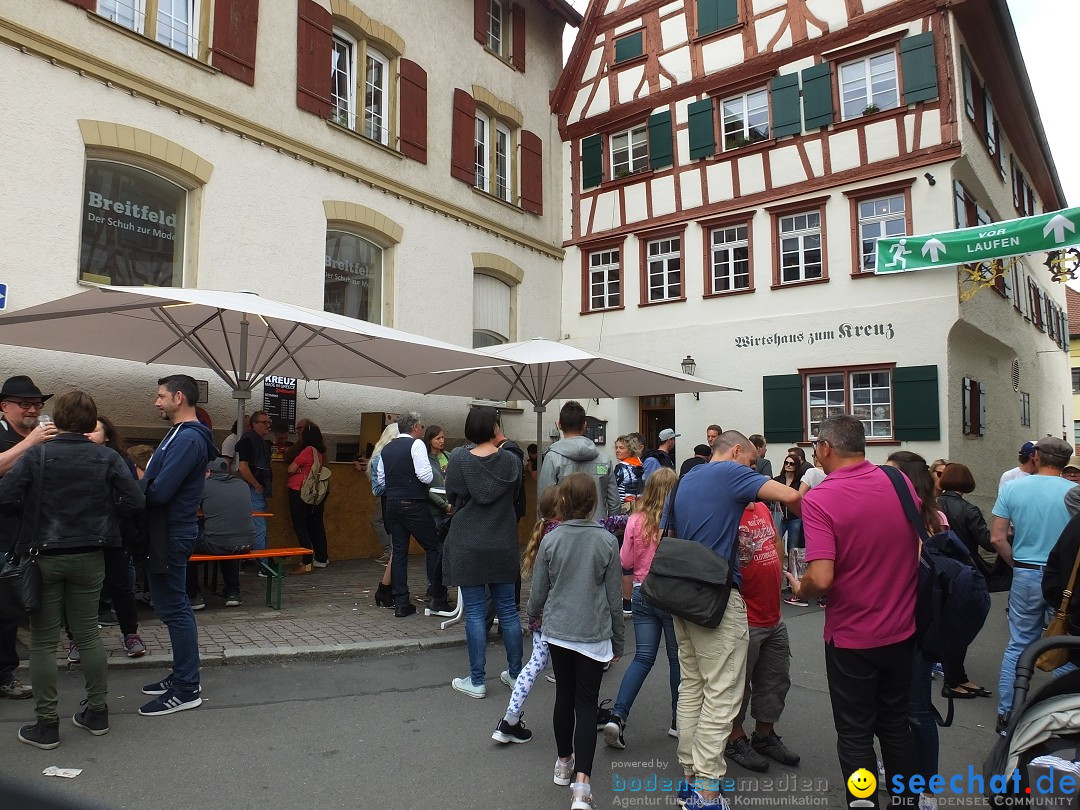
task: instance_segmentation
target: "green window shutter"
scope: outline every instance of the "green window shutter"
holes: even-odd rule
[[[688,118],[690,158],[695,159],[710,157],[715,153],[716,143],[714,131],[713,108],[713,102],[711,97],[688,104]]]
[[[673,165],[673,143],[671,113],[668,109],[654,114],[648,120],[648,133],[650,166],[653,170]]]
[[[939,94],[936,62],[932,32],[928,32],[904,38],[900,42],[900,49],[904,99],[906,103],[931,100],[937,98]]]
[[[801,71],[803,99],[803,112],[806,130],[824,127],[832,123],[834,119],[831,66],[829,62],[824,62]]]
[[[941,439],[939,415],[938,384],[938,367],[934,365],[909,367],[895,367],[893,377],[894,415],[894,437],[899,440],[936,441]]]
[[[641,56],[643,53],[643,31],[638,31],[634,33],[617,39],[616,38],[614,51],[616,64]]]
[[[697,36],[703,36],[736,25],[738,21],[738,15],[737,0],[697,0]]]
[[[765,437],[768,442],[783,443],[795,443],[803,440],[803,396],[801,375],[797,374],[763,376],[763,420]]]
[[[770,83],[773,131],[773,135],[777,138],[788,135],[799,134],[802,129],[798,74],[787,74],[774,77]]]
[[[602,140],[600,135],[592,135],[583,139],[581,143],[581,158],[582,188],[587,189],[600,185],[603,178]]]

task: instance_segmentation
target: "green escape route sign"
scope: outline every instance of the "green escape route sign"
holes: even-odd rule
[[[923,235],[878,239],[876,273],[881,274],[945,267],[1040,252],[1046,252],[1080,244],[1080,208],[1071,208],[1054,212],[975,227]]]

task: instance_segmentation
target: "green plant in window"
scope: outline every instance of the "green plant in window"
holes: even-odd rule
[[[875,104],[871,104],[864,108],[862,114],[864,116],[873,114],[879,112],[880,108]]]

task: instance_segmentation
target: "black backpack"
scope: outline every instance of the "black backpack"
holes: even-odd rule
[[[929,536],[907,487],[906,479],[898,469],[887,465],[880,467],[890,479],[908,518],[922,540],[917,591],[916,616],[916,641],[926,661],[938,662],[949,652],[969,646],[982,628],[990,608],[990,598],[985,579],[962,542],[950,529]],[[950,698],[948,717],[939,725],[951,725],[952,703]]]

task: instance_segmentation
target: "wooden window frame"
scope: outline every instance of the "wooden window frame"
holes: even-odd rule
[[[986,402],[987,396],[984,384],[969,376],[962,378],[961,392],[962,418],[962,434],[966,436],[983,437],[988,426],[986,416]]]
[[[731,34],[738,31],[746,25],[741,13],[738,14],[737,22],[729,26],[720,28],[703,34],[699,33],[698,14],[698,4],[697,0],[692,0],[693,10],[693,32],[691,36],[691,41],[696,43]]]
[[[364,50],[364,67],[363,86],[365,91],[363,108],[362,112],[364,119],[360,132],[361,135],[384,146],[388,146],[391,128],[390,123],[391,99],[392,94],[391,85],[391,78],[393,74],[393,59],[371,45],[366,43]],[[369,76],[369,61],[374,62],[382,66],[383,70],[382,82],[379,88],[382,94],[382,101],[380,115],[382,122],[380,137],[376,137],[367,131],[368,106],[367,101],[367,89],[370,85]],[[359,85],[359,76],[356,81]]]
[[[771,218],[772,250],[773,263],[771,289],[775,290],[800,287],[811,284],[829,283],[826,209],[830,195],[774,206],[765,207]],[[782,217],[817,211],[819,215],[822,259],[822,274],[820,278],[787,282],[781,282],[781,248],[780,221]]]
[[[660,306],[686,300],[687,277],[686,272],[686,243],[685,238],[686,222],[675,227],[644,231],[637,233],[639,261],[639,300],[638,307]],[[680,296],[658,300],[649,300],[649,289],[648,266],[649,262],[648,247],[650,243],[671,238],[679,238],[680,284]]]
[[[636,65],[648,60],[649,52],[646,29],[643,25],[633,29],[611,36],[610,45],[609,72],[615,72],[627,66]],[[619,61],[616,60],[616,43],[637,33],[641,33],[642,41],[642,54]]]
[[[717,96],[714,105],[714,115],[718,120],[718,150],[720,154],[736,151],[761,144],[767,144],[773,142],[772,123],[771,96],[767,85],[739,91],[722,97]],[[767,133],[764,138],[754,141],[747,139],[747,143],[730,147],[727,146],[727,136],[725,125],[724,103],[739,99],[743,100],[743,108],[745,113],[749,96],[762,93],[765,98],[765,108],[767,120]],[[749,131],[749,120],[744,120],[743,131]]]
[[[720,298],[753,293],[755,290],[753,212],[705,220],[699,223],[703,236],[703,299]],[[718,291],[713,288],[712,237],[713,231],[740,226],[747,228],[747,246],[749,277],[748,287],[723,291]]]
[[[903,97],[903,78],[898,44],[894,42],[891,46],[874,50],[869,53],[846,57],[843,61],[836,60],[834,72],[838,106],[833,107],[839,112],[838,118],[841,123],[856,121],[877,113],[886,113],[905,108],[906,104]],[[872,58],[886,54],[892,54],[895,79],[896,103],[894,107],[880,108],[872,112],[866,112],[873,103],[869,70],[869,62]],[[858,62],[865,62],[867,71],[866,79],[867,97],[867,104],[863,112],[849,117],[846,113],[844,103],[842,74],[843,68]]]
[[[625,308],[626,292],[625,238],[621,237],[611,238],[595,241],[579,246],[582,270],[581,281],[581,305],[579,314],[584,315],[621,310]],[[612,250],[619,250],[619,302],[617,306],[596,309],[592,309],[591,274],[591,258],[593,254]]]
[[[896,439],[896,405],[895,382],[896,362],[888,363],[861,364],[842,366],[830,366],[799,369],[802,385],[802,401],[803,435],[808,443],[811,425],[808,377],[829,374],[844,374],[844,414],[853,416],[852,405],[851,375],[858,373],[887,372],[889,376],[890,399],[889,404],[891,411],[890,418],[891,432],[888,437],[866,436],[866,444],[871,445],[897,445],[901,442]]]
[[[605,174],[607,181],[619,180],[652,171],[650,162],[649,125],[648,119],[645,120],[633,125],[610,132],[603,136],[607,146],[603,157],[607,164]],[[628,142],[629,169],[624,175],[615,176],[614,139],[626,134]],[[635,169],[633,165],[633,133],[639,129],[643,134],[645,146],[644,165]]]
[[[901,181],[856,189],[844,192],[849,201],[852,227],[852,278],[863,278],[877,276],[873,270],[863,270],[861,263],[862,259],[859,205],[863,202],[888,196],[903,195],[905,208],[904,214],[906,235],[913,235],[913,219],[911,197],[911,190],[916,178],[911,178]]]
[[[211,54],[210,46],[213,11],[211,0],[189,0],[189,7],[192,12],[192,18],[189,24],[188,48],[182,50],[158,39],[158,24],[159,0],[117,0],[117,4],[131,9],[134,23],[130,26],[99,10],[101,0],[93,5],[93,18],[104,22],[132,35],[144,38],[169,53],[197,61],[205,65],[209,63]]]
[[[503,203],[519,208],[515,202],[519,191],[518,143],[521,129],[515,122],[500,116],[483,104],[477,102],[474,118],[474,153],[476,149],[475,136],[476,121],[484,120],[487,134],[486,153],[486,183],[483,187],[474,180],[472,188],[476,191]],[[507,176],[507,196],[500,196],[497,192],[497,134],[500,129],[508,133]]]

